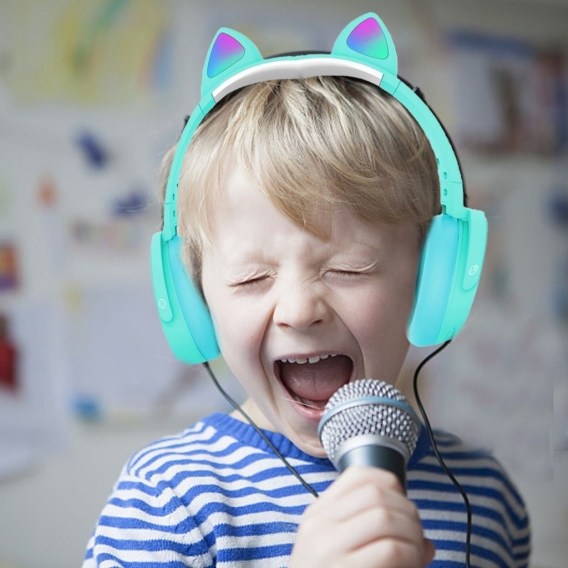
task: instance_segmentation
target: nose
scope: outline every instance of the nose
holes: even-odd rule
[[[273,320],[279,327],[286,328],[293,328],[299,330],[303,330],[322,323],[329,319],[330,309],[319,283],[302,283],[292,284],[290,283],[281,290],[275,305],[273,315]]]

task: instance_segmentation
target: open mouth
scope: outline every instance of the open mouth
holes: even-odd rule
[[[341,387],[350,381],[353,371],[353,362],[351,358],[345,355],[328,354],[306,358],[278,360],[275,363],[275,373],[293,400],[304,406],[318,411],[322,411],[330,397]]]

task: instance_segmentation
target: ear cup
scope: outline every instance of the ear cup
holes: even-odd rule
[[[460,331],[468,317],[479,284],[487,241],[487,223],[484,212],[468,209],[468,217],[464,219],[457,219],[444,214],[434,217],[423,248],[417,281],[414,307],[407,329],[407,336],[412,344],[418,346],[427,346],[439,344],[452,338]]]
[[[165,335],[172,350],[178,359],[189,364],[196,364],[217,358],[220,353],[212,319],[205,303],[186,271],[181,258],[181,239],[177,236],[166,242],[162,242],[162,233],[157,233],[152,239],[152,277],[158,310]]]
[[[412,344],[418,346],[427,346],[439,343],[440,332],[443,328],[455,275],[458,258],[459,233],[458,220],[447,215],[437,215],[432,221],[423,247],[417,280],[414,308],[407,329],[407,336]]]

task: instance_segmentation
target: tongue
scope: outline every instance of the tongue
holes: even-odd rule
[[[328,358],[312,364],[308,363],[303,364],[285,363],[280,363],[280,372],[282,383],[291,393],[307,401],[318,402],[326,402],[338,389],[349,381],[352,371],[352,362],[350,358],[342,355]]]

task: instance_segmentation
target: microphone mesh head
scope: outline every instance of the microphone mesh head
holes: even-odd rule
[[[401,392],[385,382],[371,379],[362,379],[344,385],[329,399],[319,425],[319,436],[324,449],[330,460],[335,463],[335,456],[340,447],[348,440],[354,437],[367,434],[375,434],[390,440],[407,454],[406,460],[413,454],[420,432],[420,424],[414,412]],[[374,401],[373,398],[384,398],[390,401]]]

